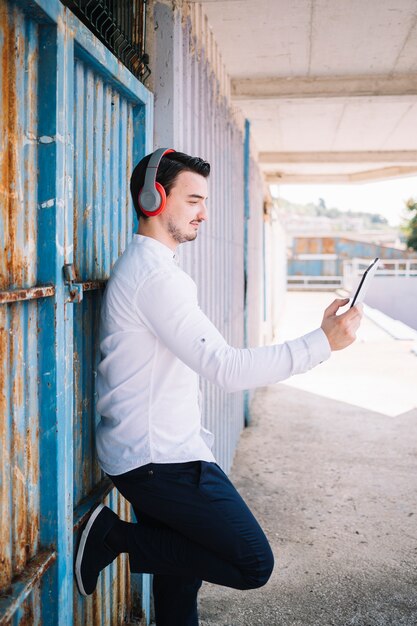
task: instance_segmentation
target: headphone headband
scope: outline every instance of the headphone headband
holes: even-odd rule
[[[144,214],[148,216],[155,216],[162,212],[165,206],[166,200],[166,195],[163,186],[156,182],[157,172],[162,157],[166,154],[172,152],[176,152],[173,149],[161,148],[156,150],[152,153],[146,169],[144,184],[139,193],[138,200],[139,205]]]

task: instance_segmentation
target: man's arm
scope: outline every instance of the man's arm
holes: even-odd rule
[[[137,290],[135,294],[136,311],[141,319],[169,350],[200,375],[229,392],[269,385],[306,371],[330,357],[331,347],[326,334],[326,329],[319,328],[299,338],[280,344],[251,348],[235,348],[229,345],[221,334],[198,306],[195,283],[185,272],[173,272],[164,270],[157,273],[146,280]]]

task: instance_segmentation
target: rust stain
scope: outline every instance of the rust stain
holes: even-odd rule
[[[13,376],[12,387],[12,394],[11,401],[13,409],[14,410],[22,406],[23,400],[23,378],[22,374],[23,368],[20,366],[23,359],[22,340],[23,328],[22,330],[21,316],[22,308],[20,306],[11,308],[10,328],[13,339],[10,343],[10,363],[11,371],[15,370],[17,374]]]
[[[130,571],[128,563],[128,554],[122,554],[122,558],[124,563],[125,590],[124,598],[125,600],[125,605],[130,613],[132,606],[131,583]]]
[[[107,280],[103,280],[99,279],[98,280],[90,281],[83,281],[83,291],[90,291],[95,290],[102,289],[106,286]]]
[[[30,597],[24,601],[23,606],[23,615],[19,620],[19,626],[33,626],[34,622],[34,615],[33,608]]]
[[[8,243],[6,248],[2,250],[0,288],[10,283],[22,281],[28,264],[27,260],[23,256],[17,239],[18,223],[23,217],[23,203],[19,193],[20,186],[21,132],[18,121],[18,96],[16,90],[16,83],[17,71],[23,74],[24,66],[24,51],[25,43],[23,34],[16,37],[16,32],[12,25],[19,22],[19,14],[17,9],[12,9],[13,13],[12,17],[9,21],[8,7],[6,3],[1,3],[0,12],[0,25],[4,38],[1,63],[4,80],[2,85],[1,128],[4,141],[0,166],[1,204],[5,239]]]
[[[26,497],[25,456],[25,438],[18,429],[17,421],[20,417],[19,413],[23,403],[23,377],[21,364],[23,357],[22,344],[21,307],[12,307],[11,312],[11,318],[10,327],[13,337],[10,342],[9,357],[10,371],[14,373],[11,389],[11,408],[12,422],[11,447],[12,508],[11,522],[13,531],[12,537],[13,545],[13,553],[12,566],[14,575],[21,573],[26,565],[26,540],[27,520]]]
[[[28,562],[24,572],[17,578],[13,581],[13,585],[8,585],[8,588],[2,590],[2,597],[6,597],[16,593],[16,585],[30,586],[32,593],[35,589],[39,594],[39,584],[47,569],[56,561],[57,555],[55,551],[42,549],[35,558]],[[13,614],[15,609],[13,604],[10,604],[2,615],[1,626],[5,626],[12,623]],[[32,626],[33,620],[26,623]],[[19,626],[23,623],[19,619]]]
[[[85,207],[83,214],[84,227],[89,226],[91,225],[89,223],[92,217],[92,209],[91,204],[87,204]]]
[[[92,602],[92,606],[93,616],[92,624],[101,624],[101,617],[102,609],[101,605],[103,600],[101,596],[101,587],[99,584],[97,587],[97,592],[93,594]]]
[[[314,237],[307,240],[308,244],[308,252],[311,254],[315,254],[319,252],[319,241],[318,239]]]
[[[335,239],[333,238],[327,237],[323,237],[322,241],[323,253],[326,254],[334,254],[335,252]]]
[[[0,310],[0,415],[5,416],[6,414],[6,395],[5,391],[6,381],[6,372],[8,371],[7,362],[7,358],[9,334],[6,329],[6,310]],[[3,433],[6,425],[6,419],[0,419],[0,433]]]
[[[36,283],[36,273],[37,267],[36,258],[37,236],[37,210],[36,206],[37,194],[37,144],[36,140],[38,128],[37,126],[38,112],[37,108],[38,90],[37,88],[38,80],[37,68],[39,52],[37,44],[28,55],[27,67],[28,83],[32,86],[28,91],[28,122],[27,133],[33,140],[29,147],[28,168],[28,174],[26,179],[28,183],[28,193],[27,197],[30,204],[31,209],[27,220],[24,220],[25,234],[27,249],[28,264],[27,269],[26,284],[32,284]],[[38,35],[38,26],[36,35]]]
[[[26,483],[25,476],[17,460],[19,457],[24,459],[25,445],[24,439],[19,432],[13,420],[12,429],[12,477],[13,483],[12,488],[13,516],[12,514],[13,542],[13,575],[22,573],[25,567],[27,561],[26,540],[27,520],[26,497]]]
[[[53,296],[55,292],[55,287],[50,285],[48,286],[43,286],[27,288],[0,291],[0,304],[8,303],[41,298],[51,296]]]
[[[19,153],[20,142],[18,118],[18,96],[16,90],[17,66],[22,71],[21,65],[23,60],[22,42],[17,39],[15,29],[10,26],[5,41],[9,56],[7,72],[3,75],[7,77],[8,103],[7,133],[8,137],[7,154],[7,177],[8,189],[13,192],[8,198],[8,215],[10,239],[8,259],[9,281],[15,284],[21,284],[24,265],[17,237],[20,208],[18,193],[20,182]],[[13,24],[18,23],[18,13],[15,9],[13,16]]]
[[[39,427],[38,425],[34,433],[29,426],[26,432],[26,459],[28,475],[28,481],[30,480],[33,487],[37,489],[39,484]],[[26,554],[27,559],[33,558],[37,550],[39,535],[39,516],[35,507],[28,506],[27,535]],[[36,416],[29,416],[29,423],[35,423]]]
[[[10,94],[9,65],[13,48],[12,37],[12,30],[9,26],[8,13],[8,7],[6,3],[0,3],[0,29],[3,35],[4,44],[2,50],[2,59],[1,57],[3,82],[2,87],[2,100],[0,110],[0,125],[2,141],[2,148],[0,151],[0,185],[3,192],[0,195],[0,209],[2,213],[2,219],[4,231],[4,240],[9,242],[9,221],[8,217],[9,213],[9,159],[8,155],[9,149],[9,134],[8,123],[9,111],[12,106]],[[8,284],[9,278],[9,268],[8,249],[6,248],[0,250],[0,288]]]
[[[8,523],[11,516],[11,512],[9,506],[9,496],[10,482],[9,478],[10,458],[8,439],[8,421],[3,417],[0,421],[0,431],[1,461],[0,465],[2,477],[0,491],[0,495],[3,518],[6,522],[2,521],[0,525],[0,589],[5,589],[10,584],[12,575],[12,568],[9,549],[9,534]],[[6,394],[6,373],[8,370],[8,347],[9,335],[5,327],[6,321],[6,311],[0,310],[0,415],[5,416],[7,407]]]

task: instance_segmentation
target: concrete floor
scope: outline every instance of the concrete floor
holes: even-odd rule
[[[252,425],[242,433],[231,474],[232,480],[259,520],[271,543],[276,559],[274,574],[264,588],[243,592],[204,583],[200,596],[200,626],[417,626],[417,356],[410,352],[412,342],[394,340],[369,320],[364,319],[356,342],[346,350],[332,354],[331,359],[312,371],[280,384],[258,390],[252,405]],[[319,325],[323,311],[335,294],[288,293],[281,339],[294,337]]]

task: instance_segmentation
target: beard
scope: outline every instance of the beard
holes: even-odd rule
[[[193,233],[185,233],[180,230],[175,224],[173,220],[169,218],[167,223],[168,231],[173,238],[178,244],[183,243],[187,241],[192,241],[196,239],[197,235],[197,230]]]

